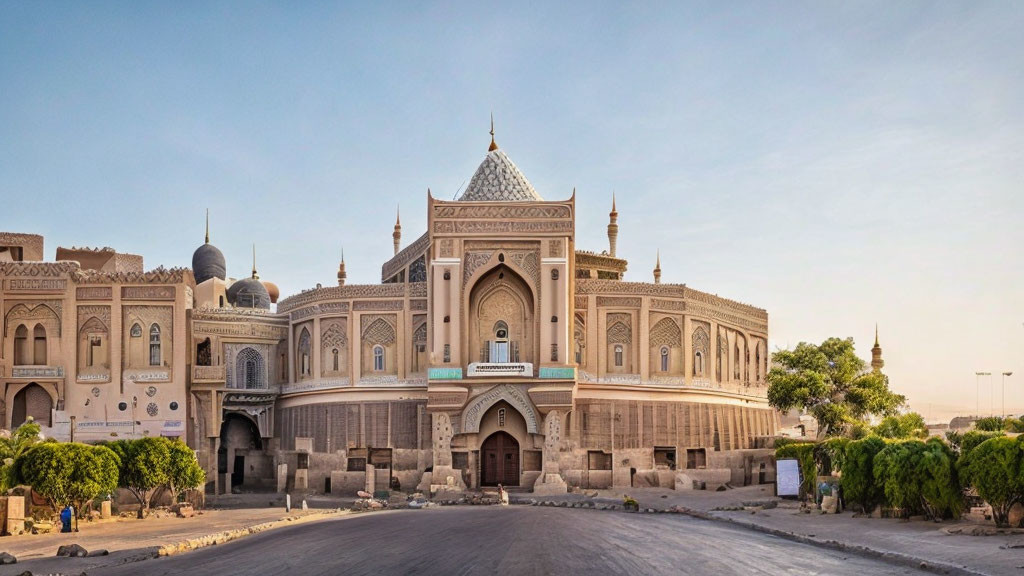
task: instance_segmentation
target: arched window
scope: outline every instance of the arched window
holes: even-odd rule
[[[19,325],[15,332],[15,347],[14,351],[15,355],[15,365],[26,365],[31,364],[31,358],[29,357],[28,336],[28,331],[25,325]]]
[[[489,361],[497,363],[505,363],[509,362],[509,351],[508,326],[506,322],[499,320],[494,327],[494,339],[490,344],[491,348],[489,352]]]
[[[385,360],[384,349],[381,345],[377,345],[373,347],[374,371],[384,371],[385,367]]]
[[[307,376],[311,375],[311,364],[310,360],[311,350],[311,339],[310,332],[305,328],[303,328],[300,334],[298,343],[300,367],[300,376]]]
[[[702,351],[697,351],[694,356],[694,376],[703,377],[704,375],[704,357]]]
[[[257,387],[257,364],[255,360],[250,359],[245,362],[245,389],[252,389]]]
[[[661,372],[669,372],[669,349],[667,346],[663,346],[660,351],[661,367]]]
[[[338,372],[340,364],[339,357],[340,356],[339,351],[336,347],[332,351],[332,361],[333,371]]]
[[[33,362],[34,365],[47,365],[47,350],[46,333],[45,329],[42,325],[38,324],[34,327],[33,336],[34,349]]]
[[[157,324],[152,324],[150,330],[150,347],[149,362],[150,366],[161,366],[161,340],[160,329]]]
[[[131,327],[130,334],[131,338],[138,338],[142,336],[142,327],[137,323]]]
[[[623,347],[620,345],[616,345],[614,348],[614,362],[615,366],[619,367],[623,366]]]

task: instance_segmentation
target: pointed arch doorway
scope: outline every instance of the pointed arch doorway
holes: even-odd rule
[[[481,486],[495,486],[499,484],[506,486],[518,486],[520,482],[520,449],[518,441],[511,435],[503,431],[498,431],[489,436],[481,446]]]

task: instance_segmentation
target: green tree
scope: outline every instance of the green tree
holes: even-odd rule
[[[148,511],[155,491],[168,483],[168,472],[170,453],[167,440],[162,438],[145,437],[133,440],[120,440],[104,444],[120,457],[119,486],[128,489],[136,498],[140,505],[138,517],[143,518]]]
[[[997,526],[1004,527],[1009,526],[1009,511],[1014,504],[1024,502],[1024,474],[1022,468],[1024,452],[1022,445],[1022,437],[1012,438],[1002,436],[987,439],[968,452],[963,453],[960,465],[960,472],[966,484],[974,487],[978,494],[982,498],[991,506]]]
[[[4,493],[17,484],[17,480],[14,476],[14,462],[34,446],[42,441],[40,425],[36,423],[31,417],[11,433],[0,436],[0,493]]]
[[[876,483],[873,468],[875,456],[885,448],[886,442],[878,436],[873,435],[859,440],[851,440],[846,447],[846,452],[842,468],[841,485],[846,502],[859,506],[863,512],[870,513],[881,502],[884,495],[883,489]]]
[[[959,455],[960,459],[964,459],[972,450],[984,442],[992,438],[1004,436],[1004,433],[1000,431],[992,432],[975,430],[971,430],[966,432],[961,436],[959,444]]]
[[[180,440],[167,440],[169,455],[167,475],[168,477],[167,484],[172,496],[172,502],[177,503],[180,492],[197,488],[205,483],[205,473],[198,463],[195,452]]]
[[[768,398],[771,405],[782,412],[797,408],[804,409],[818,421],[819,436],[840,434],[850,425],[871,415],[894,415],[906,398],[890,391],[887,376],[866,369],[866,363],[855,354],[853,339],[829,338],[820,345],[800,342],[795,349],[776,352],[773,356],[774,365],[767,377],[769,385]]]
[[[975,423],[975,430],[984,431],[995,432],[1004,430],[1004,419],[997,416],[991,416],[978,419]]]
[[[878,425],[874,427],[874,433],[881,437],[893,439],[916,438],[926,438],[928,435],[927,427],[923,417],[914,411],[904,414],[885,417]]]
[[[956,468],[955,455],[948,445],[936,437],[925,442],[914,439],[890,443],[874,457],[873,472],[877,486],[881,486],[890,505],[902,509],[905,517],[923,510],[929,518],[936,519],[958,516],[962,508],[963,499]]]
[[[74,505],[79,514],[84,503],[103,493],[111,492],[117,487],[119,459],[112,451],[104,447],[73,443],[44,442],[33,447],[16,460],[15,467],[18,479],[48,500],[55,510],[60,510],[69,505]]]
[[[1016,433],[1024,433],[1024,420],[1017,418],[1009,417],[1004,420],[1004,429],[1009,432]]]

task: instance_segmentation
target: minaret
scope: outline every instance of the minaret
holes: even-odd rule
[[[342,247],[341,258],[337,275],[338,286],[344,286],[347,276],[345,266],[344,251]]]
[[[884,361],[882,358],[882,349],[879,344],[878,335],[878,327],[876,322],[876,336],[874,345],[871,350],[872,354],[872,359],[871,364],[873,372],[880,373],[884,365]]]
[[[616,209],[616,205],[614,191],[613,194],[613,203],[611,212],[609,214],[610,220],[607,228],[607,232],[609,243],[609,255],[615,258],[618,232],[618,227],[617,223],[618,213]]]
[[[396,208],[396,223],[394,227],[393,237],[394,251],[394,255],[398,254],[400,248],[401,238],[401,232],[400,215],[398,210]]]
[[[497,150],[498,146],[495,141],[494,134],[495,136],[494,128],[493,113],[491,113],[491,127],[490,132],[491,138],[491,142],[488,149],[489,152]]]
[[[660,254],[660,249],[659,248],[657,255],[656,265],[653,271],[654,277],[654,284],[660,284],[661,280]]]
[[[205,244],[209,244],[209,210],[207,207],[206,212],[206,223],[205,240]]]
[[[253,244],[253,257],[252,278],[255,279],[259,280],[259,276],[257,272],[256,263],[256,259],[255,244]]]

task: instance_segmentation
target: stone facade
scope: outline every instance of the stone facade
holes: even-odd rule
[[[0,304],[5,314],[0,367],[6,426],[28,411],[45,411],[47,397],[56,433],[69,436],[74,415],[79,439],[148,434],[186,435],[208,473],[208,490],[250,489],[348,492],[396,487],[446,492],[494,484],[517,485],[548,494],[583,487],[763,482],[770,461],[758,438],[775,434],[779,420],[766,401],[767,312],[681,285],[622,281],[628,263],[615,255],[617,211],[613,208],[609,252],[576,250],[575,194],[559,202],[544,200],[494,142],[459,201],[427,200],[427,232],[382,265],[381,284],[349,285],[341,262],[337,286],[313,288],[277,302],[276,286],[259,280],[254,266],[244,288],[260,298],[236,298],[220,252],[207,241],[196,254],[198,286],[189,270],[141,273],[141,262],[106,251],[64,250],[101,269],[87,270],[78,262],[16,262],[13,257],[41,252],[41,237],[0,234],[0,239],[25,241],[26,248],[7,250],[12,262],[0,262]],[[32,332],[38,325],[46,332],[46,361],[37,365]],[[158,354],[147,346],[155,325],[164,347]],[[30,382],[47,394],[22,394]],[[400,224],[396,222],[394,240],[400,243]]]

